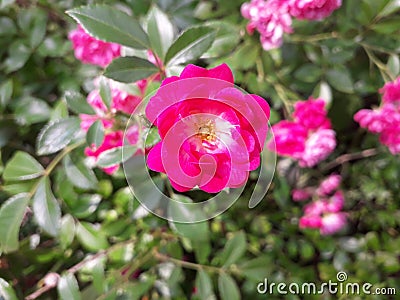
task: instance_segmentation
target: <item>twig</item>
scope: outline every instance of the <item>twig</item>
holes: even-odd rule
[[[379,153],[377,149],[375,148],[370,148],[372,149],[367,149],[360,152],[352,153],[345,154],[338,157],[333,161],[329,163],[323,167],[323,171],[326,171],[353,160],[361,159],[377,155]]]

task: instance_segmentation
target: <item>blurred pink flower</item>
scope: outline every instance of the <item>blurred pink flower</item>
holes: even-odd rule
[[[313,133],[307,138],[304,151],[301,156],[298,164],[302,167],[313,167],[330,155],[336,147],[336,143],[335,132],[331,129],[319,129]]]
[[[388,103],[391,102],[400,102],[400,76],[393,81],[394,82],[389,82],[384,85],[379,91],[383,96],[382,97],[383,101]]]
[[[289,4],[289,11],[292,16],[298,19],[317,20],[321,20],[329,16],[333,11],[337,9],[341,6],[342,2],[341,0],[288,0]]]
[[[359,123],[361,127],[368,129],[371,132],[380,134],[380,141],[383,145],[387,146],[390,152],[395,155],[400,153],[400,76],[395,81],[386,83],[379,91],[383,94],[382,99],[382,103],[379,108],[371,109],[362,109],[354,115],[354,120]]]
[[[79,25],[76,29],[70,32],[68,36],[69,40],[72,42],[75,55],[75,57],[85,63],[106,67],[114,58],[121,56],[121,46],[118,44],[105,42],[97,39],[91,36]]]
[[[121,131],[114,131],[116,132],[111,132],[105,135],[102,143],[98,148],[94,145],[90,146],[85,149],[85,154],[86,156],[95,158],[95,160],[97,160],[100,154],[107,150],[122,146],[123,144],[123,132]],[[111,174],[118,170],[119,166],[119,163],[118,165],[114,165],[103,169],[107,174]]]
[[[96,114],[92,115],[80,114],[81,122],[81,128],[86,131],[87,131],[94,122],[98,120],[102,121],[104,128],[111,128],[114,122],[114,120],[107,114],[109,113],[108,109],[101,98],[99,90],[95,90],[91,91],[87,97],[87,101],[93,108]],[[112,112],[122,112],[129,115],[133,113],[136,108],[140,103],[143,97],[135,95],[131,95],[124,91],[122,91],[116,88],[111,88],[111,94],[112,98],[111,109]]]
[[[331,129],[330,121],[327,117],[327,112],[325,108],[325,101],[322,99],[313,99],[311,96],[308,100],[304,101],[297,101],[294,106],[294,111],[293,116],[296,122],[304,126],[308,130],[314,130],[324,128]]]
[[[249,34],[253,33],[256,28],[260,35],[260,41],[264,49],[267,50],[280,47],[283,42],[283,33],[292,33],[293,31],[291,26],[292,22],[288,9],[289,9],[287,0],[252,0],[251,2],[242,4],[241,10],[243,17],[250,20],[249,24],[247,26],[247,30]]]
[[[346,225],[347,221],[347,214],[342,212],[338,212],[336,213],[329,213],[324,215],[321,220],[320,233],[323,235],[330,235],[335,233],[341,230]]]
[[[320,183],[320,184],[316,191],[319,196],[327,196],[334,192],[336,190],[337,190],[341,182],[341,176],[336,174],[332,174],[334,175],[331,175]]]
[[[306,200],[311,198],[311,196],[310,192],[306,189],[295,189],[293,190],[292,191],[292,198],[294,201],[298,201],[298,202]]]
[[[322,218],[318,215],[306,215],[302,217],[301,217],[299,221],[299,227],[302,229],[309,228],[313,229],[317,229],[321,228],[322,224]]]
[[[305,143],[308,135],[307,131],[304,127],[297,123],[284,120],[272,126],[272,130],[274,135],[275,141],[276,152],[280,155],[289,156],[296,158],[300,158],[305,148]],[[272,150],[272,143],[270,147]]]
[[[179,191],[187,191],[196,186],[209,193],[216,193],[227,187],[238,187],[244,185],[248,177],[249,171],[256,169],[260,162],[260,155],[267,132],[267,124],[269,116],[269,107],[266,101],[257,95],[246,95],[233,87],[233,75],[230,69],[225,63],[209,70],[192,65],[186,66],[179,77],[175,76],[165,79],[157,93],[150,100],[146,108],[146,115],[151,122],[156,124],[160,133],[161,141],[150,150],[147,161],[148,167],[152,170],[167,174],[173,187]]]

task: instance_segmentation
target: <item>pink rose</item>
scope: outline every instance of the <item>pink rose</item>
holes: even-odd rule
[[[283,120],[272,126],[272,130],[274,135],[275,141],[276,152],[280,155],[286,156],[290,156],[296,158],[301,157],[303,152],[304,152],[306,139],[307,139],[307,130],[302,126],[294,122],[287,121]],[[272,149],[272,144],[270,144],[270,148]]]
[[[289,0],[289,7],[290,14],[294,17],[299,19],[316,20],[321,20],[331,15],[333,11],[337,9],[341,6],[342,2],[341,0]]]
[[[105,42],[97,39],[87,34],[85,30],[79,25],[75,30],[74,30],[69,33],[68,38],[72,41],[75,57],[85,63],[91,64],[98,65],[102,67],[106,67],[114,58],[121,56],[121,46],[118,44]]]
[[[330,235],[335,233],[339,231],[343,228],[344,228],[346,224],[347,214],[342,212],[337,212],[339,213],[330,213],[323,216],[321,222],[320,233],[323,235]]]
[[[327,117],[327,112],[325,108],[325,101],[322,99],[316,99],[310,98],[305,101],[297,101],[294,106],[295,108],[293,115],[296,122],[302,125],[309,130],[314,130],[322,128],[330,129],[331,127],[329,119]]]
[[[400,75],[397,79],[392,82],[389,82],[384,85],[379,91],[379,92],[384,95],[382,97],[383,101],[388,103],[393,102],[400,102]]]
[[[317,194],[320,196],[325,196],[329,195],[335,191],[339,186],[341,182],[341,176],[336,174],[332,174],[334,175],[331,175],[327,178],[321,182],[317,190]]]
[[[306,141],[304,151],[301,156],[298,164],[302,167],[313,167],[332,153],[336,146],[336,140],[334,131],[330,129],[319,129],[314,133],[310,135]]]
[[[226,63],[209,70],[192,65],[185,67],[180,76],[166,78],[157,92],[150,100],[146,108],[146,117],[157,126],[162,140],[150,150],[147,160],[148,167],[153,170],[167,174],[173,187],[179,191],[187,191],[197,186],[208,193],[216,193],[227,187],[239,187],[245,184],[250,171],[256,169],[260,162],[260,154],[266,138],[269,114],[269,107],[266,101],[257,95],[246,95],[234,87],[232,73]]]

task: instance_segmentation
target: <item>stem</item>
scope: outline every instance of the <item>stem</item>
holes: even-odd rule
[[[339,34],[336,32],[330,32],[328,33],[324,33],[318,34],[311,36],[306,36],[294,35],[290,36],[290,41],[295,42],[307,42],[314,43],[320,41],[329,39],[333,39],[340,38]]]
[[[203,270],[215,273],[223,273],[228,271],[224,268],[220,268],[211,266],[203,265],[185,261],[180,260],[163,254],[155,250],[154,249],[153,254],[156,259],[164,262],[168,261],[173,263],[179,266],[198,271]]]
[[[353,160],[361,159],[377,155],[379,153],[377,149],[375,148],[370,148],[372,149],[367,149],[360,152],[345,154],[338,157],[333,161],[326,165],[323,169],[323,171],[326,171]]]

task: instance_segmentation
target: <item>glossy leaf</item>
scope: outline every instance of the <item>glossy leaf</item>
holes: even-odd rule
[[[105,249],[109,247],[106,237],[90,223],[86,222],[81,222],[77,224],[76,235],[78,239],[83,247],[90,251],[97,251]]]
[[[59,297],[62,300],[78,300],[82,299],[79,291],[79,287],[76,279],[74,275],[70,273],[64,273],[60,278],[58,282],[57,289]]]
[[[70,118],[58,120],[47,125],[42,129],[38,137],[36,146],[38,155],[52,154],[66,147],[80,129],[80,119],[76,117],[70,117]]]
[[[76,186],[83,189],[93,189],[97,187],[98,182],[95,173],[85,165],[83,161],[79,161],[75,162],[71,159],[71,157],[67,155],[63,161],[64,170],[70,182]]]
[[[353,91],[353,82],[350,73],[347,69],[343,68],[338,68],[336,69],[332,69],[328,70],[327,74],[326,74],[328,82],[336,89],[339,91],[346,93],[352,93]]]
[[[149,77],[149,76],[158,72],[158,68],[153,64],[147,60],[137,57],[121,57],[112,61],[112,63],[105,69],[104,76],[105,76],[114,80],[126,83],[131,83]]]
[[[91,35],[101,40],[117,43],[126,46],[138,49],[146,49],[150,48],[148,37],[136,19],[130,16],[125,13],[110,6],[100,4],[102,5],[94,5],[84,6],[67,11],[67,13],[77,21]]]
[[[146,21],[147,28],[147,32],[150,40],[151,48],[157,56],[163,59],[168,49],[171,45],[174,40],[175,33],[175,29],[168,16],[156,6],[154,4],[148,13]]]
[[[61,219],[61,223],[59,236],[59,240],[61,245],[63,249],[66,249],[72,242],[74,238],[75,234],[75,222],[73,218],[70,214],[67,214]]]
[[[13,90],[13,81],[10,79],[1,84],[0,87],[0,111],[3,111],[11,99],[12,94]]]
[[[171,66],[186,63],[194,60],[198,58],[209,49],[215,39],[216,33],[215,29],[208,27],[202,26],[204,27],[198,27],[190,28],[183,32],[174,42],[168,50],[166,56],[165,60],[165,64]]]
[[[95,112],[93,108],[87,101],[80,93],[73,91],[67,91],[65,95],[65,98],[70,109],[77,114],[87,114],[91,115],[96,113]]]
[[[37,123],[45,121],[49,119],[50,113],[50,108],[46,102],[40,99],[32,97],[26,97],[18,102],[15,109],[15,115],[17,122],[23,125],[28,125]]]
[[[0,279],[0,299],[5,300],[18,300],[17,296],[16,296],[15,292],[12,287],[8,282],[1,278]]]
[[[100,154],[97,160],[97,166],[105,168],[108,167],[121,163],[132,157],[132,155],[136,153],[137,149],[137,147],[133,146],[123,146],[121,147],[116,147],[105,151]]]
[[[233,278],[229,275],[225,273],[221,273],[219,276],[218,281],[218,287],[220,296],[222,300],[237,300],[241,299],[239,289],[236,283]]]
[[[44,170],[42,166],[36,161],[37,160],[25,152],[19,151],[14,154],[14,155],[8,162],[6,166],[4,171],[3,178],[10,181],[17,180],[28,180],[36,178],[42,175]]]
[[[18,239],[19,231],[30,197],[29,194],[23,193],[15,196],[9,199],[3,203],[0,209],[0,251],[6,253],[14,251],[19,248],[19,243]]]
[[[87,132],[86,137],[87,142],[89,146],[95,145],[96,148],[100,146],[102,143],[104,139],[104,129],[103,124],[101,120],[96,120],[91,126]]]
[[[47,233],[52,236],[57,236],[60,228],[61,218],[61,210],[59,204],[55,198],[52,191],[51,191],[49,178],[47,176],[40,181],[37,189],[32,201],[32,205],[33,211],[37,224]]]
[[[198,295],[200,299],[202,299],[207,300],[216,299],[216,297],[213,291],[213,285],[210,277],[205,271],[201,270],[200,269],[197,273],[196,281],[195,285],[196,285]]]
[[[234,263],[239,259],[245,254],[247,244],[246,242],[246,238],[244,232],[237,232],[232,238],[228,240],[223,250],[222,255],[222,262],[224,266],[228,266]]]

